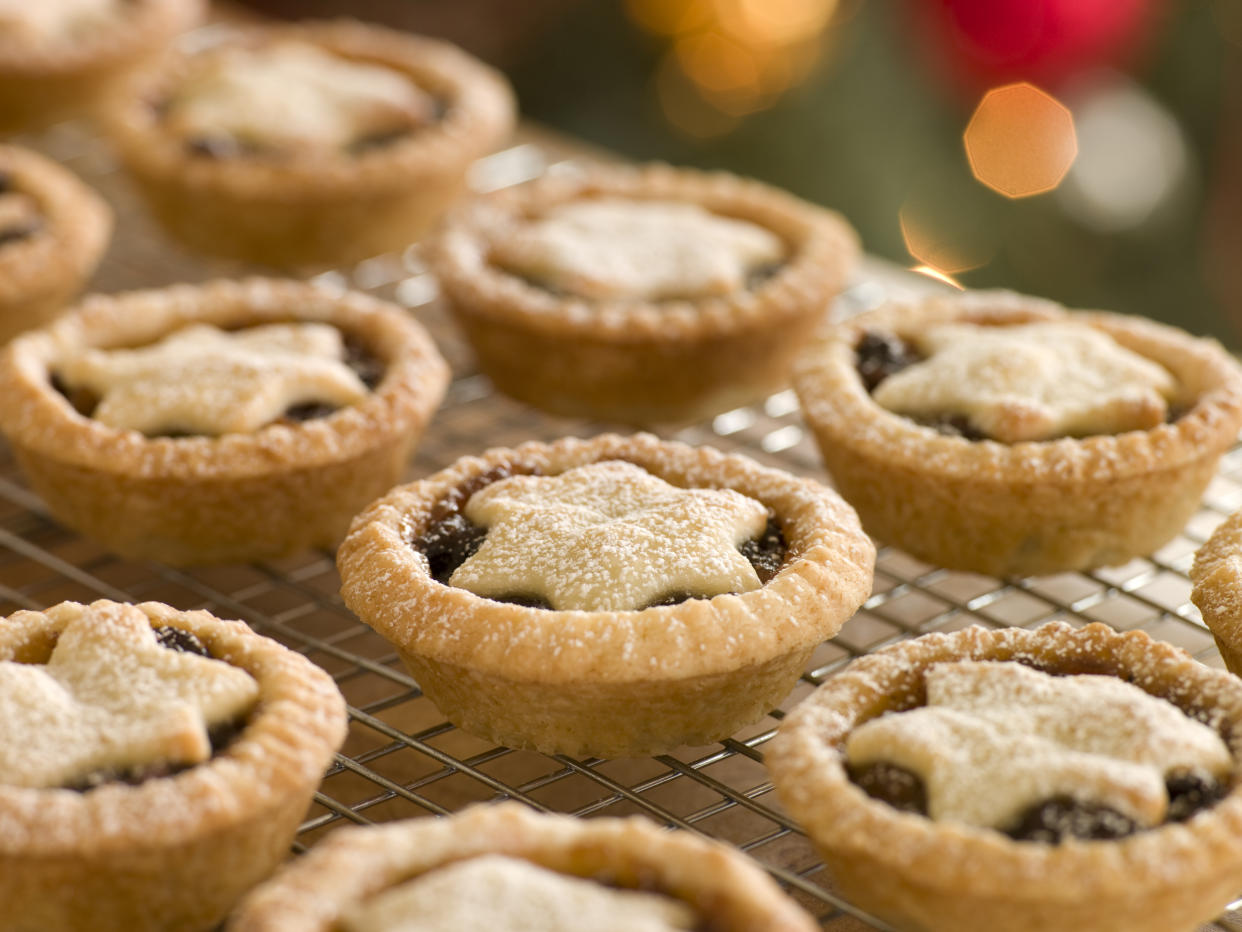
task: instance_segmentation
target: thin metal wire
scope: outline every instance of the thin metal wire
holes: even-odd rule
[[[495,747],[446,723],[384,642],[343,607],[331,554],[313,553],[271,565],[181,570],[120,560],[55,524],[24,484],[6,451],[0,450],[0,609],[38,608],[66,599],[157,599],[187,609],[200,607],[243,620],[327,668],[350,702],[351,732],[301,828],[295,850],[303,850],[336,825],[447,813],[474,802],[513,797],[537,809],[587,816],[641,813],[665,825],[708,835],[737,846],[762,864],[829,929],[888,928],[834,894],[811,845],[777,803],[762,765],[762,750],[788,709],[855,657],[908,637],[970,624],[1034,626],[1056,618],[1081,623],[1100,619],[1120,628],[1142,628],[1219,667],[1221,659],[1188,596],[1187,568],[1193,552],[1226,513],[1242,503],[1242,448],[1230,452],[1201,512],[1182,535],[1154,556],[1114,569],[1048,578],[997,580],[930,567],[889,548],[879,553],[874,594],[835,640],[817,649],[795,694],[758,724],[709,748],[690,748],[646,760],[582,760]],[[594,432],[603,426],[548,417],[493,394],[432,298],[435,292],[413,248],[403,257],[384,257],[332,273],[332,281],[403,302],[429,327],[454,365],[456,377],[412,467],[411,475],[426,473],[487,446]],[[239,269],[186,256],[164,242],[94,139],[79,127],[66,126],[29,141],[77,170],[109,197],[118,213],[118,237],[96,283],[106,290],[237,273]],[[819,460],[788,392],[675,434],[678,439],[740,451],[799,473],[823,478]],[[490,162],[514,177],[513,165],[554,164],[565,153],[536,151],[528,141],[516,154]],[[848,311],[875,303],[885,290],[866,280],[842,299]],[[476,175],[483,188],[501,184],[483,166]],[[1211,929],[1242,929],[1227,917]]]

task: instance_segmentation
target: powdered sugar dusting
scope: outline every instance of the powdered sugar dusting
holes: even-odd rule
[[[384,892],[347,911],[340,924],[346,932],[574,932],[675,932],[697,928],[697,915],[686,903],[658,894],[605,887],[595,881],[560,874],[526,861],[501,855],[485,855],[440,868]]]
[[[1066,321],[997,327],[954,322],[930,327],[913,338],[929,358],[889,377],[874,390],[875,402],[892,411],[911,416],[953,413],[964,415],[987,436],[1006,443],[1042,440],[1068,435],[1110,434],[1149,429],[1163,423],[1178,386],[1172,375],[1158,364],[1120,345],[1107,334],[1086,324]]]
[[[714,214],[698,205],[672,201],[598,198],[572,201],[549,208],[539,220],[513,231],[498,243],[493,258],[502,265],[570,294],[599,300],[621,298],[653,300],[720,295],[743,290],[750,269],[782,260],[786,248],[777,236],[755,224]]]
[[[400,72],[374,64],[352,61],[305,42],[286,40],[257,48],[231,47],[215,50],[187,80],[166,115],[165,124],[170,131],[187,139],[232,140],[243,145],[290,149],[340,149],[370,135],[403,132],[434,119],[435,106],[432,98]]]
[[[670,594],[687,593],[702,597],[758,589],[761,583],[750,563],[736,547],[763,532],[768,511],[760,502],[728,489],[678,489],[634,464],[612,461],[574,468],[553,477],[519,476],[497,482],[476,493],[466,505],[465,515],[490,531],[480,550],[453,573],[450,583],[485,597],[532,595],[546,599],[554,608],[596,611],[639,609]]]
[[[208,436],[253,432],[279,417],[293,404],[314,402],[343,407],[365,400],[369,390],[345,363],[342,336],[334,326],[317,323],[292,323],[258,326],[230,333],[206,324],[188,325],[146,348],[108,350],[85,349],[61,362],[57,374],[70,389],[89,389],[101,398],[91,417],[110,427],[135,430],[150,435],[177,431]]]
[[[50,787],[68,785],[94,771],[158,763],[191,764],[207,760],[212,752],[206,729],[241,717],[257,700],[258,684],[249,674],[222,661],[166,649],[158,643],[147,616],[137,607],[115,604],[93,605],[65,627],[46,666],[0,661],[0,785]]]
[[[926,673],[927,705],[869,721],[852,732],[845,747],[851,763],[891,762],[917,773],[926,783],[931,817],[1002,829],[1033,805],[1060,795],[1106,804],[1149,826],[1162,822],[1168,803],[1164,782],[1167,773],[1182,768],[1202,770],[1222,779],[1233,769],[1230,752],[1215,730],[1187,717],[1179,708],[1115,677],[1090,675],[1054,677],[1013,662],[934,663]]]

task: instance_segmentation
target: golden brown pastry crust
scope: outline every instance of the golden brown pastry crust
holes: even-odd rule
[[[190,155],[182,139],[164,130],[153,102],[172,94],[193,63],[193,54],[177,53],[137,75],[103,109],[104,128],[162,224],[186,244],[206,252],[282,266],[347,262],[402,248],[424,233],[464,190],[469,164],[501,143],[513,129],[513,95],[504,77],[455,47],[441,42],[349,20],[246,28],[222,41],[255,46],[286,39],[306,42],[351,59],[383,65],[409,76],[413,83],[446,103],[443,118],[403,139],[361,154],[308,152],[297,158],[212,158]]]
[[[639,424],[685,422],[705,418],[787,386],[792,362],[848,277],[858,253],[857,237],[841,217],[766,186],[730,175],[653,165],[639,168],[593,166],[578,172],[553,173],[532,183],[483,198],[454,213],[429,253],[447,298],[484,371],[502,391],[551,412]],[[624,198],[692,202],[718,214],[749,221],[778,235],[790,250],[786,262],[774,276],[756,287],[717,297],[654,303],[630,300],[596,301],[553,295],[488,261],[492,246],[521,220],[573,199],[603,195]]]
[[[1002,292],[982,292],[887,306],[824,329],[799,362],[794,385],[835,485],[858,511],[869,533],[940,566],[999,575],[1043,574],[1117,564],[1154,551],[1179,532],[1193,513],[1222,453],[1233,443],[1242,424],[1242,370],[1219,345],[1149,321],[1103,312],[1071,312],[1050,302]],[[1105,331],[1124,346],[1163,365],[1177,378],[1190,408],[1174,422],[1146,431],[1011,445],[946,436],[882,408],[868,394],[857,372],[855,348],[865,332],[910,333],[933,322],[958,321],[1000,323],[1074,319]]]
[[[330,677],[300,655],[254,633],[241,622],[220,620],[204,611],[182,612],[154,601],[136,606],[157,626],[167,625],[193,632],[217,658],[244,669],[259,681],[260,700],[243,733],[210,761],[168,777],[152,779],[138,785],[109,783],[88,791],[0,787],[0,930],[15,932],[56,929],[68,932],[151,932],[212,928],[247,889],[269,874],[284,857],[318,783],[346,732],[345,704]],[[42,612],[19,612],[0,623],[0,659],[29,663],[46,662],[59,631],[84,612],[116,610],[117,604],[103,601],[87,606],[66,602]]]
[[[21,38],[0,39],[0,128],[9,131],[34,128],[76,113],[93,110],[120,79],[164,49],[173,38],[201,21],[207,4],[201,0],[127,0],[125,15],[109,28],[92,29],[88,34],[48,43],[33,43]]]
[[[20,332],[37,326],[61,312],[94,271],[108,243],[113,223],[111,210],[101,197],[66,169],[33,151],[13,146],[0,146],[0,173],[11,178],[11,187],[36,201],[42,217],[43,228],[28,237],[0,245],[0,343],[7,341]]]
[[[1242,683],[1141,632],[1120,634],[1099,623],[1080,629],[1052,623],[1037,630],[968,628],[950,635],[935,634],[902,643],[855,661],[789,714],[766,753],[766,761],[783,802],[820,849],[838,888],[851,902],[900,927],[952,932],[985,929],[1009,932],[1091,929],[1095,932],[1188,932],[1212,918],[1235,896],[1242,871],[1242,785],[1235,770],[1232,789],[1221,802],[1181,823],[1169,824],[1116,841],[1068,841],[1058,845],[1015,841],[998,832],[903,813],[869,796],[850,781],[843,765],[842,743],[853,727],[886,711],[917,705],[923,673],[931,663],[952,660],[1026,660],[1056,672],[1118,675],[1194,714],[1218,723],[1236,761],[1242,756]]]
[[[0,422],[31,485],[60,520],[123,555],[175,564],[269,559],[310,546],[333,546],[356,512],[400,478],[412,448],[442,396],[449,375],[425,330],[400,309],[356,292],[335,293],[294,281],[251,279],[93,297],[49,327],[15,340],[0,358]],[[204,322],[227,328],[293,320],[324,321],[357,338],[386,367],[383,379],[366,400],[324,417],[289,426],[274,423],[252,434],[230,434],[220,437],[148,438],[134,431],[113,429],[77,413],[49,381],[57,359],[79,347],[139,346],[190,322]]]
[[[1242,675],[1242,512],[1235,512],[1226,519],[1198,551],[1189,574],[1194,585],[1190,599],[1200,609],[1205,623],[1213,635],[1226,666],[1235,674]]]
[[[453,723],[502,744],[575,755],[638,756],[720,739],[764,715],[790,691],[812,650],[837,630],[870,593],[874,551],[848,506],[828,488],[709,448],[697,449],[642,434],[524,445],[466,458],[422,481],[395,489],[359,515],[338,553],[343,598],[353,611],[394,645],[426,693]],[[435,581],[410,541],[427,527],[436,503],[471,479],[505,463],[554,475],[574,466],[609,459],[629,460],[677,486],[731,488],[758,499],[776,512],[789,549],[781,571],[760,590],[635,611],[597,612],[544,610],[493,601]]]
[[[488,854],[503,854],[571,875],[596,878],[621,887],[643,886],[689,903],[718,932],[810,932],[818,926],[752,862],[724,845],[684,832],[666,832],[642,818],[582,820],[559,815],[538,815],[515,803],[475,806],[449,819],[419,819],[366,828],[347,828],[336,832],[243,901],[227,927],[230,932],[328,932],[348,905],[447,863]]]

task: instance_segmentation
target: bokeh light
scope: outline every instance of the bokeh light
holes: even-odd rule
[[[935,268],[925,265],[912,266],[910,270],[948,285],[958,290],[965,290],[963,285],[947,273]]]
[[[972,173],[983,184],[1010,198],[1028,197],[1054,189],[1066,175],[1078,152],[1073,118],[1068,108],[1054,97],[1029,83],[1019,83],[993,89],[986,93],[974,113],[964,133],[965,147]]]
[[[739,119],[771,106],[782,94],[809,76],[822,51],[822,35],[837,10],[839,0],[626,0],[625,6],[630,19],[643,30],[671,42],[671,51],[663,60],[655,78],[655,90],[666,119],[684,134],[700,137],[719,135],[735,127]],[[715,115],[702,112],[705,108],[716,111]]]
[[[1079,96],[1072,98],[1078,141],[1078,156],[1056,195],[1061,206],[1081,224],[1108,234],[1138,228],[1188,193],[1190,159],[1184,134],[1177,120],[1143,88],[1122,75],[1095,80]]]

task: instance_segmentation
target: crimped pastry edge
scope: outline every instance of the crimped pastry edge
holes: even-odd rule
[[[352,611],[403,651],[422,655],[433,661],[535,683],[644,681],[653,677],[682,678],[725,673],[812,646],[832,637],[870,593],[875,550],[849,507],[828,487],[762,466],[746,457],[664,441],[648,433],[625,437],[608,433],[586,441],[573,438],[490,450],[478,457],[467,457],[425,480],[396,488],[358,515],[338,552],[343,597]],[[549,611],[496,602],[432,580],[425,560],[409,543],[443,495],[501,462],[536,464],[546,473],[557,473],[577,465],[614,458],[628,460],[675,484],[736,489],[770,505],[782,519],[791,558],[771,582],[755,591],[627,612]]]
[[[706,340],[760,325],[778,327],[790,317],[823,315],[849,275],[859,252],[857,235],[839,214],[814,206],[767,185],[722,172],[706,172],[655,164],[643,166],[590,165],[579,170],[548,174],[528,184],[481,197],[452,212],[428,253],[456,312],[517,324],[543,334],[605,340],[621,345],[660,344]],[[724,296],[653,303],[638,301],[597,301],[552,295],[489,263],[490,243],[518,218],[533,216],[561,202],[601,194],[647,199],[671,199],[699,204],[710,210],[756,223],[779,235],[792,250],[780,272],[757,288]]]
[[[1205,623],[1214,636],[1227,667],[1236,674],[1242,674],[1242,510],[1232,514],[1216,528],[1212,535],[1196,553],[1189,575],[1193,585],[1191,600],[1200,610]]]
[[[164,132],[150,102],[174,87],[192,63],[194,52],[173,52],[132,76],[101,108],[102,125],[130,169],[139,175],[188,191],[195,198],[210,198],[215,192],[257,204],[303,197],[308,202],[372,196],[406,188],[449,167],[464,167],[507,136],[513,128],[515,107],[511,89],[502,75],[449,43],[347,19],[269,25],[250,25],[230,29],[208,51],[222,43],[256,44],[279,39],[299,39],[348,57],[383,65],[408,75],[420,87],[451,99],[443,119],[403,140],[359,156],[345,155],[271,161],[243,158],[212,160],[187,156],[182,141]]]
[[[61,789],[37,789],[0,786],[0,856],[102,859],[133,849],[167,847],[239,826],[281,803],[288,795],[309,797],[346,733],[345,703],[331,678],[303,656],[251,631],[242,621],[223,621],[205,611],[181,611],[156,601],[135,605],[157,626],[168,625],[192,632],[210,648],[214,657],[246,670],[259,681],[260,697],[246,728],[230,746],[209,761],[169,777],[153,779],[135,786],[113,782],[84,793]],[[47,657],[60,630],[85,612],[112,609],[119,604],[101,599],[89,605],[66,602],[40,612],[19,611],[0,624],[0,656],[34,663]]]
[[[0,334],[11,334],[39,324],[41,315],[29,317],[15,313],[15,319],[2,319],[7,313],[24,311],[32,304],[68,297],[77,291],[94,270],[106,246],[113,227],[112,211],[102,197],[65,168],[34,151],[17,146],[0,145],[0,170],[15,178],[17,189],[33,198],[39,205],[45,225],[38,233],[24,240],[6,244],[0,251]]]
[[[856,447],[894,467],[925,475],[984,482],[1073,484],[1079,482],[1117,479],[1175,467],[1208,456],[1217,456],[1235,440],[1242,425],[1242,368],[1213,340],[1193,337],[1175,328],[1142,319],[1101,311],[1070,311],[1050,301],[1002,291],[984,291],[892,303],[825,328],[799,360],[793,382],[811,425],[843,445]],[[1195,388],[1196,404],[1175,422],[1144,431],[1011,445],[946,436],[882,408],[871,399],[856,371],[854,346],[865,331],[908,333],[935,322],[960,321],[1001,324],[1075,319],[1104,331],[1123,345],[1168,367],[1182,384]]]
[[[337,831],[242,901],[227,927],[228,932],[327,932],[347,905],[445,864],[494,852],[520,858],[557,870],[585,875],[611,872],[621,884],[640,876],[661,891],[692,904],[722,932],[811,932],[818,926],[753,863],[727,846],[683,832],[667,832],[639,817],[584,820],[561,815],[536,814],[515,802],[476,805],[444,819],[422,818],[372,827],[349,827]]]
[[[449,372],[426,331],[401,309],[358,292],[338,292],[291,280],[251,278],[88,297],[76,308],[44,328],[18,337],[0,355],[0,427],[12,442],[51,459],[99,472],[149,478],[228,479],[256,476],[344,461],[402,433],[421,431],[441,399]],[[272,424],[252,434],[231,434],[216,438],[147,438],[137,432],[114,429],[78,414],[51,385],[47,374],[61,354],[79,347],[139,346],[194,321],[227,326],[243,326],[290,320],[329,322],[360,338],[386,365],[385,377],[364,402],[294,427]]]
[[[1042,911],[1085,907],[1098,899],[1105,911],[1120,900],[1139,910],[1175,889],[1202,884],[1228,887],[1242,872],[1242,782],[1236,774],[1229,796],[1183,824],[1171,824],[1114,842],[1069,841],[1057,846],[1013,841],[999,833],[902,813],[870,797],[849,781],[842,762],[841,743],[854,726],[882,711],[894,685],[913,680],[928,664],[942,660],[1034,658],[1056,668],[1077,661],[1088,672],[1127,673],[1143,688],[1192,710],[1205,709],[1218,715],[1236,760],[1242,755],[1242,684],[1225,672],[1203,666],[1174,646],[1152,640],[1145,632],[1119,633],[1097,622],[1080,629],[1053,622],[1035,630],[1016,628],[994,630],[973,626],[951,634],[931,634],[884,649],[854,662],[791,712],[766,750],[765,759],[782,801],[826,855],[867,863],[874,895],[888,883],[930,891],[962,904],[962,913],[969,913],[971,898],[1009,911],[1019,929],[1023,904],[1039,904]],[[1228,901],[1228,896],[1183,919],[1186,929],[1208,919]],[[930,913],[921,914],[928,928],[937,928]]]

